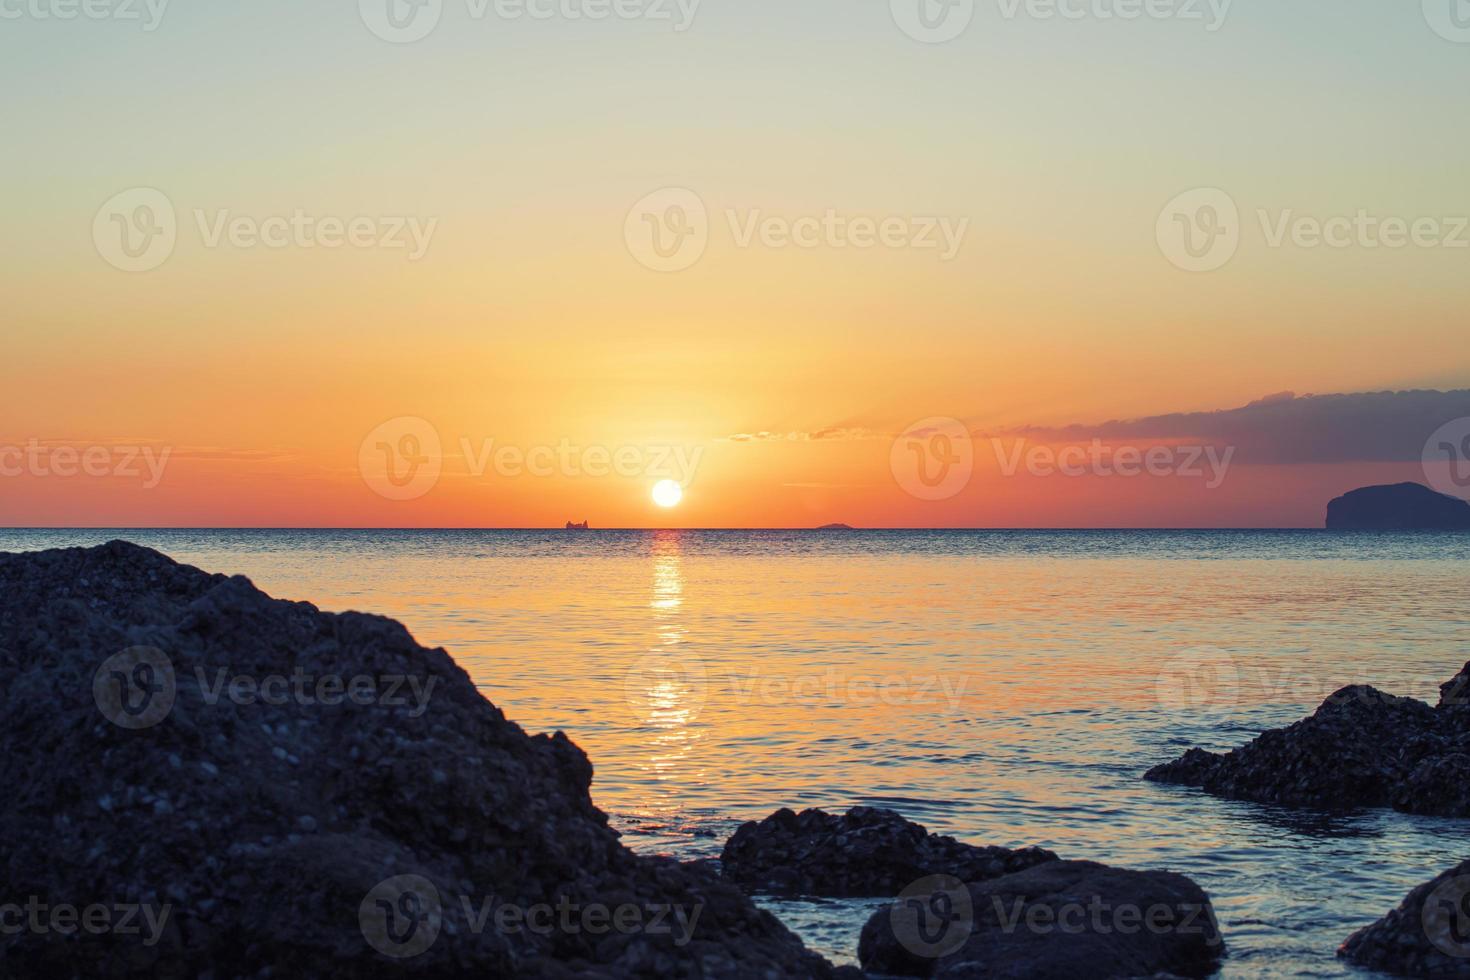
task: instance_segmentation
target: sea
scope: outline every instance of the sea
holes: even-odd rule
[[[633,849],[687,859],[714,857],[737,826],[781,808],[887,806],[935,831],[978,844],[1048,847],[1064,857],[1186,873],[1211,894],[1229,950],[1222,977],[1368,977],[1334,957],[1346,936],[1395,907],[1410,889],[1470,856],[1470,821],[1408,816],[1384,810],[1334,814],[1224,801],[1192,789],[1146,783],[1144,771],[1195,746],[1221,751],[1305,716],[1341,686],[1363,683],[1432,701],[1470,655],[1470,535],[1304,531],[666,531],[0,530],[0,552],[130,540],[212,572],[246,575],[271,595],[399,618],[422,644],[446,648],[486,696],[529,732],[565,731],[595,764],[592,795]],[[812,947],[838,962],[855,962],[858,932],[875,901],[762,901]]]

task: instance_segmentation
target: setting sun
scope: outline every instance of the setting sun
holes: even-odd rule
[[[660,507],[669,508],[675,507],[682,501],[683,495],[682,485],[673,480],[662,480],[653,487],[652,494],[653,501]]]

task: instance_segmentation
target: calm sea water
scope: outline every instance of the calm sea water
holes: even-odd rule
[[[1339,686],[1361,682],[1430,699],[1470,656],[1470,535],[1332,535],[1321,532],[644,532],[0,531],[0,550],[27,550],[127,538],[211,571],[246,574],[272,595],[396,616],[424,643],[448,648],[489,698],[530,731],[566,730],[596,764],[593,794],[635,848],[690,857],[715,855],[736,824],[782,807],[888,805],[933,829],[983,844],[1048,846],[1064,856],[1182,872],[1198,880],[1214,898],[1231,949],[1225,977],[1364,975],[1337,964],[1333,951],[1350,932],[1387,911],[1411,888],[1470,855],[1470,823],[1379,812],[1332,816],[1236,803],[1143,782],[1142,772],[1194,745],[1223,749],[1306,715]],[[771,903],[812,947],[851,962],[865,903]]]

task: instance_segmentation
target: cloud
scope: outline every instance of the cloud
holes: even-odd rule
[[[238,450],[213,447],[177,447],[172,454],[175,459],[192,459],[204,461],[236,462],[243,463],[261,463],[282,462],[295,460],[298,454],[284,450]]]
[[[7,442],[0,438],[0,444],[16,446],[34,445],[48,449],[69,447],[82,451],[98,447],[114,452],[145,449],[160,453],[166,452],[171,460],[191,460],[247,463],[270,463],[296,460],[299,454],[293,451],[278,449],[244,450],[207,446],[184,446],[171,444],[156,438],[112,438],[100,440],[30,437]]]
[[[1030,426],[999,432],[976,432],[982,438],[1024,437],[1044,442],[1107,441],[1194,443],[1237,448],[1236,462],[1266,464],[1419,461],[1426,441],[1443,423],[1470,416],[1470,390],[1414,390],[1301,396],[1284,391],[1233,409],[1205,412],[1164,414],[1136,419],[1053,427]]]
[[[891,438],[891,434],[878,433],[868,429],[845,427],[828,427],[819,430],[805,431],[738,433],[724,437],[724,441],[741,443],[762,442],[802,442],[851,440],[884,437]]]
[[[799,489],[833,490],[842,489],[860,489],[874,486],[874,484],[850,483],[810,482],[801,482],[797,483],[781,483],[782,488]]]

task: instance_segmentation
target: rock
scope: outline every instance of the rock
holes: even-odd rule
[[[1405,812],[1449,816],[1470,816],[1470,717],[1463,694],[1470,667],[1465,671],[1443,686],[1440,704],[1433,708],[1420,701],[1388,695],[1366,686],[1346,687],[1327,699],[1312,716],[1288,727],[1266,732],[1250,743],[1223,755],[1192,748],[1178,760],[1150,769],[1146,780],[1199,787],[1210,793],[1231,799],[1338,810],[1365,807],[1393,807]]]
[[[627,851],[588,795],[593,767],[563,734],[528,736],[485,699],[446,652],[423,648],[394,620],[270,599],[244,579],[205,574],[144,548],[116,542],[100,547],[0,557],[0,766],[3,899],[100,909],[137,927],[151,914],[156,928],[94,935],[51,928],[0,931],[0,972],[14,976],[334,976],[773,977],[831,976],[833,968],[733,886],[710,873]]]
[[[1470,978],[1470,861],[1466,861],[1411,891],[1401,905],[1376,922],[1350,936],[1338,952],[1339,956],[1363,967],[1404,976],[1431,978]]]
[[[1052,861],[1012,875],[962,886],[956,879],[931,879],[872,916],[862,930],[858,957],[865,970],[896,976],[1006,980],[1098,980],[1166,974],[1199,978],[1212,973],[1226,950],[1207,894],[1188,878],[1169,872],[1120,870],[1092,862]]]
[[[1329,502],[1326,523],[1327,530],[1470,530],[1470,503],[1435,491],[1416,482],[1359,488]]]
[[[814,808],[797,814],[786,808],[759,822],[744,823],[728,841],[721,857],[725,877],[750,890],[769,894],[832,897],[894,897],[916,880],[942,872],[969,882],[998,877],[1057,858],[1053,853],[1036,847],[1019,850],[967,845],[949,837],[928,834],[925,828],[890,810],[857,806],[839,817]]]
[[[1468,664],[1455,677],[1440,686],[1441,697],[1436,707],[1441,712],[1448,716],[1452,715],[1465,721],[1470,721],[1470,664]]]

